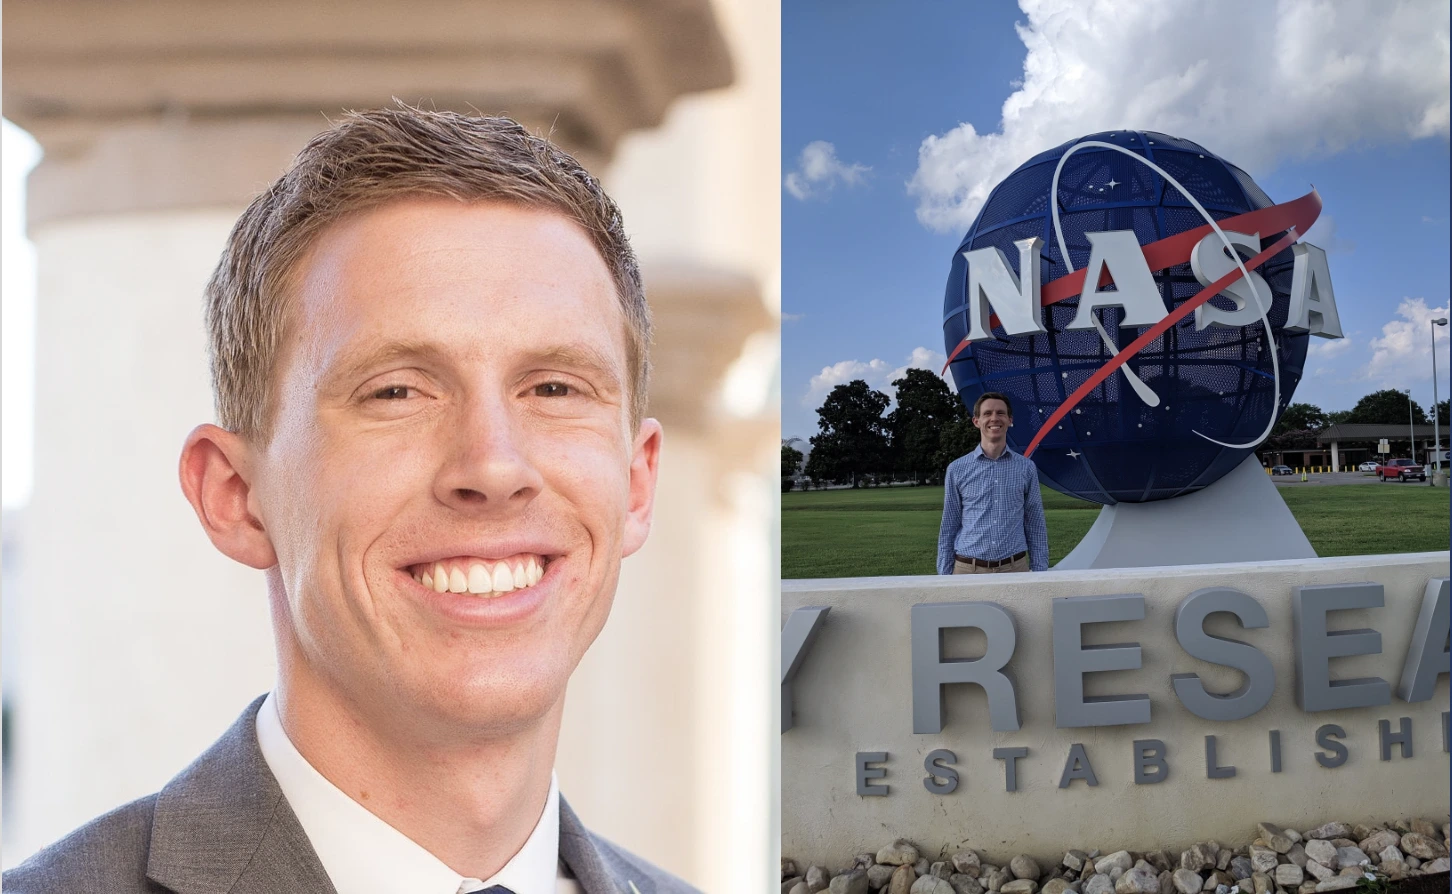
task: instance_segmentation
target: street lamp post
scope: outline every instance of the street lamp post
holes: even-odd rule
[[[1411,395],[1411,389],[1406,389],[1405,392],[1407,394],[1409,402],[1409,426],[1410,456],[1412,463],[1415,464],[1415,443],[1414,426],[1413,405]]]
[[[1435,327],[1448,325],[1448,318],[1431,319],[1432,351],[1434,398],[1433,405],[1434,441],[1434,474],[1440,472],[1440,439],[1438,409],[1439,395],[1438,397],[1437,381],[1435,339]]]

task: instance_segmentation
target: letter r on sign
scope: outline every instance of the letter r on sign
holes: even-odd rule
[[[1016,646],[1016,632],[1011,616],[999,605],[989,602],[915,604],[911,610],[911,641],[913,728],[914,734],[934,734],[942,731],[944,708],[943,688],[949,683],[973,683],[982,687],[987,695],[991,728],[995,731],[1014,731],[1020,728],[1013,684],[1002,671],[1012,657]],[[987,646],[984,656],[974,660],[942,659],[942,631],[953,628],[978,628],[986,634]]]

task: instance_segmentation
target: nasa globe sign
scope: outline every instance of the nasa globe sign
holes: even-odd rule
[[[1300,379],[1310,336],[1340,338],[1341,332],[1324,251],[1300,240],[1321,211],[1316,192],[1276,205],[1243,170],[1194,143],[1153,132],[1117,131],[1084,136],[1037,155],[1019,167],[993,190],[955,253],[945,293],[944,334],[953,381],[967,406],[988,390],[1007,394],[1014,404],[1009,446],[1034,460],[1043,482],[1061,492],[1109,506],[1157,501],[1203,490],[1242,463],[1272,429]]]

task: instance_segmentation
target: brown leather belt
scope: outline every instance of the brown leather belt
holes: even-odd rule
[[[970,558],[954,554],[957,560],[969,565],[985,568],[995,568],[1010,564],[1024,558],[1028,555],[1027,551],[1023,551],[1010,557],[998,560],[983,560],[974,558]]]

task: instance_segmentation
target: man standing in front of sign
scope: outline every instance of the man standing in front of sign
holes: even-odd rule
[[[937,572],[942,575],[1005,572],[1046,571],[1048,566],[1048,538],[1035,464],[1006,446],[1006,431],[1012,424],[1012,408],[1007,395],[987,391],[974,403],[973,424],[982,433],[979,447],[950,464],[946,473],[944,508],[938,543]]]

